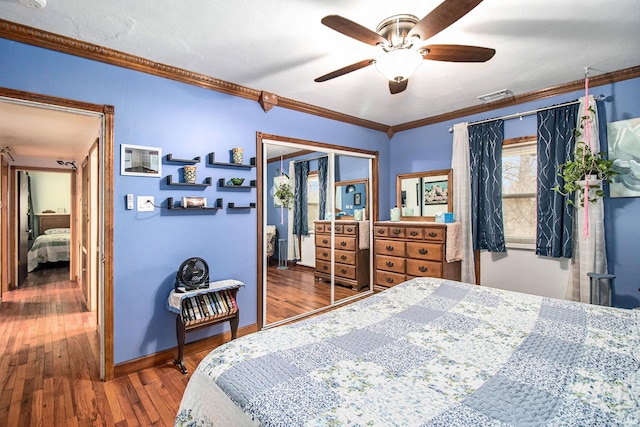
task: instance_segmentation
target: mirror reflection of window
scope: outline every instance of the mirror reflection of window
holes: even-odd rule
[[[309,230],[314,230],[314,221],[321,219],[319,216],[319,181],[317,172],[311,172],[308,176],[307,187],[307,201],[308,209],[307,213],[308,217],[308,224]]]

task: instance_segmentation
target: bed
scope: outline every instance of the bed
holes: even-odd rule
[[[283,426],[305,425],[464,426],[544,425],[562,426],[613,425],[640,425],[640,361],[639,310],[626,310],[541,297],[440,279],[416,278],[354,303],[310,319],[244,336],[214,349],[201,362],[187,384],[175,422],[176,426],[207,425],[250,425]]]
[[[57,215],[39,215],[39,230],[41,234],[37,236],[27,254],[27,271],[32,272],[42,264],[48,263],[67,262],[70,260],[70,238],[69,215]]]

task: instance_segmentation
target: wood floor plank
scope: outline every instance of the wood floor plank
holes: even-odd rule
[[[0,312],[0,426],[14,427],[45,426],[145,426],[149,425],[172,426],[190,375],[183,375],[172,361],[103,383],[99,378],[99,356],[100,346],[95,313],[88,312],[82,300],[82,292],[75,283],[68,280],[68,270],[64,267],[29,274],[26,285],[4,294]],[[313,269],[291,266],[288,276],[274,268],[269,268],[269,272],[278,275],[279,286],[272,286],[268,295],[273,318],[279,320],[322,305],[328,300],[328,287],[326,283],[313,280]],[[191,373],[210,350],[185,355],[184,362]],[[352,295],[353,291],[347,288],[336,287],[337,299]]]

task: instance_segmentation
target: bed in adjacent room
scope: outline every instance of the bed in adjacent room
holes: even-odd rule
[[[38,216],[39,220],[39,229],[40,235],[37,236],[27,254],[27,271],[31,272],[43,264],[49,263],[68,262],[70,259],[70,223],[68,214],[42,214]]]
[[[440,279],[416,278],[357,302],[313,318],[241,337],[214,350],[202,360],[186,387],[175,425],[400,425],[404,426],[587,425],[640,425],[640,357],[639,310],[626,310],[535,296]]]

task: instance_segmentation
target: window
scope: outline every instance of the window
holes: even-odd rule
[[[535,137],[531,137],[525,142],[510,144],[506,140],[502,153],[502,194],[505,240],[508,246],[513,247],[534,248],[536,235],[536,216],[537,161],[536,144]]]

